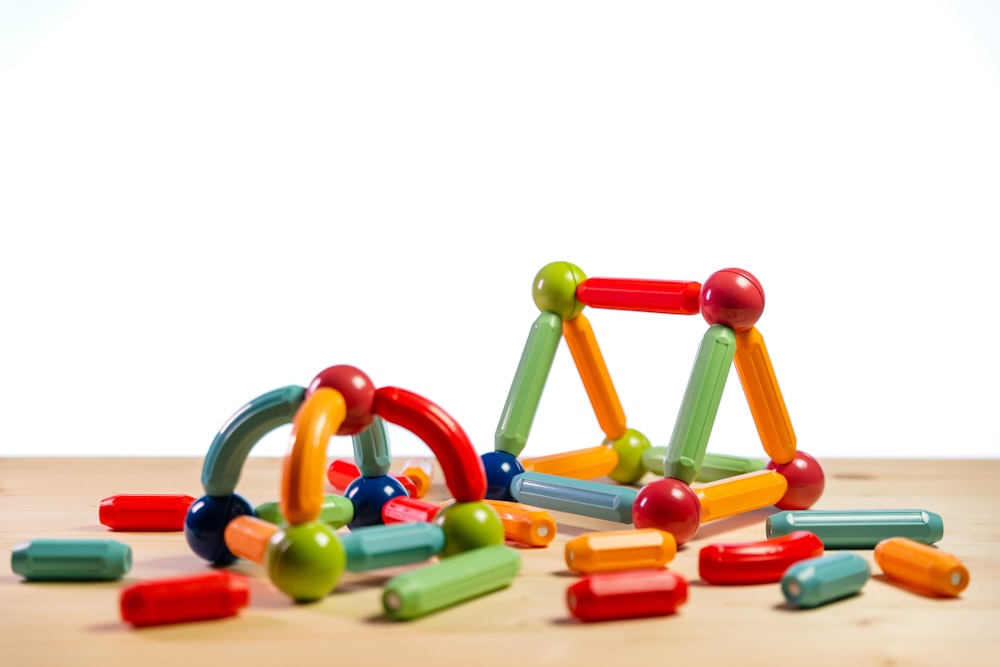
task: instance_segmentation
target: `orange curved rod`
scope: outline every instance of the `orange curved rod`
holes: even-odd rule
[[[330,388],[322,387],[315,390],[300,407],[295,416],[283,467],[280,505],[283,516],[291,526],[317,520],[320,516],[324,500],[323,486],[327,447],[332,436],[336,434],[346,415],[346,403],[340,392]]]

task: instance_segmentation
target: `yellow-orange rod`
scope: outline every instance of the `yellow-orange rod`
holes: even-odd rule
[[[583,480],[590,480],[605,476],[611,472],[617,467],[619,460],[617,453],[611,445],[599,445],[598,446],[543,456],[520,459],[525,471],[530,471]]]
[[[691,487],[700,501],[702,523],[774,505],[785,495],[788,487],[787,480],[778,472],[771,470],[759,470],[700,485],[695,484]]]
[[[624,435],[626,428],[626,421],[624,412],[588,319],[581,313],[572,319],[563,322],[563,334],[591,403],[601,429],[609,440],[617,440]]]
[[[796,438],[763,337],[755,326],[747,330],[736,334],[736,348],[734,362],[764,449],[770,459],[779,464],[790,463],[796,456]]]

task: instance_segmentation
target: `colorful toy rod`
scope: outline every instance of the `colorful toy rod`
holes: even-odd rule
[[[588,574],[567,588],[566,597],[567,606],[573,617],[585,622],[593,622],[672,615],[688,600],[688,582],[678,574],[662,568],[652,569],[638,569]]]
[[[969,571],[954,555],[927,544],[903,537],[895,537],[883,540],[875,546],[873,555],[877,564],[889,580],[924,593],[944,597],[953,597],[959,595],[969,585]]]
[[[520,571],[522,563],[520,554],[512,548],[502,545],[479,547],[397,576],[386,583],[382,598],[383,605],[386,615],[393,620],[409,620],[430,614],[509,586]]]
[[[441,509],[441,506],[422,500],[403,496],[391,498],[382,505],[381,511],[383,523],[400,523],[418,521],[431,522]]]
[[[767,463],[764,459],[706,452],[703,458],[701,466],[694,482],[710,482],[746,473],[764,469]],[[656,475],[665,476],[665,461],[667,450],[666,446],[651,446],[642,452],[642,464],[646,470]]]
[[[801,608],[812,608],[858,594],[869,579],[871,574],[869,566],[865,559],[853,552],[841,552],[834,554],[821,556],[800,561],[791,566],[783,575],[780,582],[781,590],[789,604]]]
[[[703,547],[699,553],[699,575],[706,583],[718,585],[740,585],[770,583],[778,582],[791,565],[802,560],[822,556],[824,551],[823,544],[815,534],[807,531],[796,531],[787,535],[756,542],[730,543],[716,543]]]
[[[568,568],[575,573],[591,573],[624,570],[632,570],[664,567],[673,560],[677,552],[677,543],[672,533],[656,529],[651,528],[636,530],[601,531],[586,533],[568,541],[564,549],[564,558]]]
[[[133,558],[131,547],[117,540],[105,539],[69,539],[48,538],[33,540],[16,545],[12,550],[10,560],[11,570],[28,581],[112,581],[120,579],[131,570]]]
[[[102,499],[99,506],[99,519],[101,523],[115,531],[124,532],[170,532],[183,530],[185,517],[195,498],[185,494],[119,494]]]
[[[580,313],[572,319],[563,321],[563,335],[571,354],[600,427],[608,440],[616,440],[624,434],[627,420],[589,321],[584,314]]]
[[[425,561],[439,554],[444,547],[445,537],[444,532],[439,526],[424,522],[413,522],[386,525],[368,526],[351,531],[341,538],[346,554],[346,569],[356,572],[385,568]]]
[[[576,297],[587,306],[600,309],[610,309],[657,313],[690,315],[699,313],[699,297],[702,287],[700,283],[691,281],[678,281],[608,278],[593,277],[584,279],[577,288]]]
[[[339,494],[326,494],[320,511],[319,520],[329,525],[334,529],[338,529],[351,523],[354,518],[355,507],[351,500]],[[287,525],[277,501],[269,501],[258,505],[253,509],[256,517],[278,526],[283,527]]]
[[[249,603],[249,585],[245,576],[233,574],[225,571],[216,571],[210,573],[146,581],[134,584],[123,589],[119,598],[120,613],[123,620],[136,628],[178,623],[218,619],[235,616]]]
[[[700,519],[702,523],[774,505],[785,495],[788,485],[786,479],[774,470],[760,470],[692,487],[699,500],[701,512]]]
[[[254,516],[246,515],[240,515],[226,525],[224,535],[226,546],[232,554],[239,558],[249,560],[259,565],[266,565],[266,556],[268,544],[272,538],[279,529],[278,525]]]
[[[766,531],[768,538],[786,535],[797,530],[807,530],[816,534],[823,542],[826,549],[873,549],[881,540],[893,537],[905,537],[927,544],[933,544],[942,538],[944,529],[941,515],[919,509],[865,509],[861,510],[784,510],[766,518]]]
[[[525,458],[520,461],[525,471],[541,473],[586,480],[605,476],[612,472],[619,463],[618,455],[612,446],[602,444],[597,446],[553,454],[539,457]]]
[[[486,499],[485,502],[494,509],[500,517],[504,527],[505,535],[507,540],[534,547],[545,547],[555,538],[557,531],[556,522],[548,512],[519,503]]]
[[[632,506],[639,492],[632,488],[533,472],[525,472],[516,476],[511,484],[511,494],[517,502],[537,507],[623,523],[632,523]]]
[[[695,362],[667,448],[664,469],[664,475],[689,483],[695,479],[700,470],[736,349],[736,339],[732,330],[722,325],[712,325],[704,335],[696,357]]]

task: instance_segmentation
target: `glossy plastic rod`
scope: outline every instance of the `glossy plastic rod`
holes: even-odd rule
[[[899,537],[882,540],[874,547],[874,559],[888,579],[923,592],[945,597],[953,597],[959,595],[969,584],[969,572],[965,565],[955,556],[936,547],[906,538]]]
[[[384,524],[421,521],[430,523],[440,510],[440,506],[423,500],[402,496],[398,496],[389,499],[382,505],[381,514]]]
[[[673,534],[653,528],[623,530],[590,532],[576,537],[568,541],[564,548],[564,560],[571,571],[579,573],[589,573],[665,567],[677,554],[677,545]]]
[[[227,523],[224,532],[224,538],[226,546],[235,556],[249,560],[260,565],[265,565],[267,547],[270,540],[279,529],[277,525],[256,517],[247,515],[241,515]]]
[[[734,331],[722,325],[711,325],[703,336],[667,449],[664,475],[690,484],[699,473],[735,352],[736,342]]]
[[[545,510],[534,508],[524,504],[506,501],[486,499],[484,502],[492,507],[497,513],[503,524],[506,539],[529,546],[540,547],[548,545],[553,539],[557,532],[557,526],[552,516]]]
[[[504,588],[510,585],[520,571],[522,563],[520,553],[502,544],[476,548],[447,557],[434,564],[425,566],[397,576],[386,583],[382,599],[385,614],[395,620],[407,620],[419,617]]]
[[[249,603],[249,585],[246,577],[225,571],[216,571],[211,573],[147,581],[134,584],[122,590],[119,600],[121,618],[135,627],[141,627],[224,618],[234,616]]]
[[[774,505],[783,497],[789,486],[785,477],[773,470],[760,470],[701,485],[691,485],[700,502],[702,523]]]
[[[252,447],[265,435],[276,428],[292,422],[304,399],[305,387],[291,385],[271,391],[252,400],[237,410],[220,429],[212,442],[203,465],[202,482],[206,496],[227,496],[233,493],[238,483],[242,467]]]
[[[182,531],[187,513],[195,498],[184,494],[118,494],[101,500],[99,508],[99,519],[101,523],[115,531],[124,532],[165,532]]]
[[[791,566],[781,578],[781,589],[788,603],[801,608],[814,608],[859,593],[870,577],[870,569],[865,559],[853,552],[841,552],[800,561]]]
[[[354,453],[354,459],[362,476],[375,477],[388,475],[392,462],[392,456],[387,432],[384,420],[376,416],[368,427],[358,433],[351,436]]]
[[[409,430],[426,444],[433,452],[441,468],[445,482],[453,498],[458,502],[481,501],[486,495],[486,477],[482,463],[466,433],[454,419],[438,405],[419,395],[397,387],[382,387],[375,391],[374,412],[388,421]]]
[[[793,563],[823,555],[824,549],[823,544],[815,534],[807,531],[796,531],[791,534],[762,541],[734,543],[716,543],[703,547],[699,553],[699,575],[706,583],[720,585],[741,585],[779,582],[783,574]]]
[[[531,472],[525,472],[515,476],[511,483],[511,493],[516,501],[537,507],[628,524],[632,524],[632,510],[638,491],[630,487],[614,485]]]
[[[287,451],[283,464],[280,504],[283,516],[290,525],[297,525],[317,520],[321,513],[325,497],[323,483],[327,446],[346,416],[346,404],[343,396],[336,390],[320,386],[305,400],[294,418]]]
[[[578,285],[576,295],[579,300],[586,305],[595,308],[671,314],[693,315],[699,313],[699,297],[702,285],[698,282],[639,279],[626,279],[593,277],[586,279]]]
[[[615,450],[610,445],[600,445],[596,446],[538,457],[525,458],[521,459],[524,470],[541,473],[586,480],[607,476],[618,465],[619,459]]]
[[[893,537],[905,537],[927,544],[933,544],[943,537],[943,520],[938,514],[919,509],[868,509],[864,510],[786,510],[772,515],[766,519],[766,533],[769,538],[788,534],[796,530],[807,530],[816,534],[823,542],[826,549],[873,549],[881,540]]]
[[[28,581],[111,581],[119,579],[131,570],[133,559],[131,547],[113,539],[67,539],[51,538],[34,540],[16,545],[11,552],[11,570]]]
[[[683,577],[665,568],[588,574],[567,588],[566,599],[568,609],[573,616],[582,621],[591,622],[671,615],[688,600],[688,583]]]
[[[736,334],[736,348],[734,363],[764,449],[771,460],[778,464],[784,464],[793,460],[797,450],[796,437],[763,337],[754,327]]]
[[[563,323],[563,334],[599,424],[607,439],[615,441],[624,435],[626,427],[626,417],[589,321],[583,313]]]
[[[707,483],[746,473],[762,470],[766,467],[766,461],[759,458],[720,454],[706,452],[703,458],[701,466],[694,482]],[[665,459],[667,450],[666,446],[650,446],[642,452],[642,463],[645,469],[657,475],[663,475]]]
[[[445,536],[442,528],[434,524],[422,522],[412,522],[359,527],[342,536],[341,540],[346,554],[346,569],[357,572],[366,571],[425,561],[440,553],[444,546]]]
[[[354,517],[354,505],[350,499],[338,494],[325,494],[320,511],[319,520],[333,528],[338,529],[350,523]],[[281,513],[279,502],[270,501],[256,506],[254,512],[258,518],[280,527],[286,527],[287,523]]]
[[[554,313],[542,311],[533,323],[521,355],[518,366],[501,414],[495,435],[495,450],[505,452],[515,457],[520,456],[527,442],[532,424],[562,335],[562,319]]]

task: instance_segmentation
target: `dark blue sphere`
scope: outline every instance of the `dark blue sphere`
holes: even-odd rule
[[[514,476],[524,472],[524,468],[518,459],[509,453],[501,451],[495,451],[482,454],[481,459],[486,473],[487,485],[486,498],[492,500],[515,501],[510,492],[510,485]]]
[[[241,515],[254,515],[254,509],[246,499],[236,493],[225,496],[204,496],[195,501],[190,507],[185,519],[184,530],[185,538],[194,553],[216,566],[225,566],[234,562],[238,559],[227,547],[224,540],[224,531],[230,521]]]
[[[369,477],[359,477],[349,484],[344,492],[344,496],[350,500],[354,506],[354,518],[347,525],[351,529],[363,526],[384,524],[381,512],[383,506],[389,499],[400,496],[409,496],[400,482],[388,475]]]

